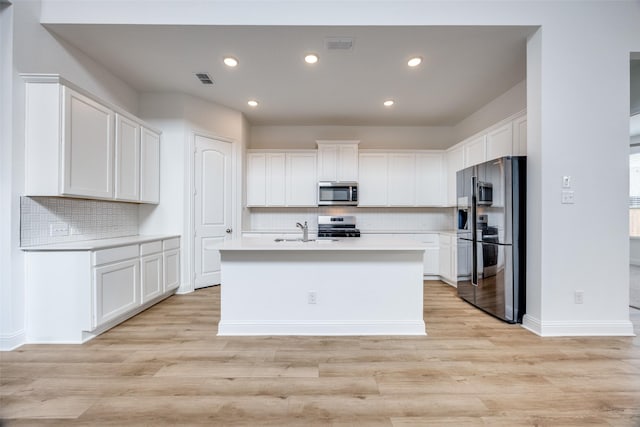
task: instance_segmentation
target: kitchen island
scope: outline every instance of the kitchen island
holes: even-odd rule
[[[423,261],[424,249],[418,242],[402,239],[345,238],[340,240],[292,241],[276,241],[266,238],[245,238],[226,242],[221,249],[221,317],[217,335],[426,335],[423,317]]]

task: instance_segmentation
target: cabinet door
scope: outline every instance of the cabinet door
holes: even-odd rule
[[[138,258],[131,260],[94,268],[94,309],[93,328],[99,326],[124,314],[140,305],[139,266]]]
[[[471,140],[464,144],[464,159],[465,167],[467,167],[482,163],[486,161],[486,134]]]
[[[157,254],[141,257],[141,278],[142,300],[143,304],[162,294],[164,285],[163,276],[163,256],[162,252]]]
[[[247,156],[247,206],[266,206],[266,154],[262,153],[249,153]]]
[[[457,200],[456,173],[460,170],[464,169],[464,147],[461,146],[447,152],[447,197],[448,205],[452,206],[456,206]]]
[[[139,200],[140,154],[140,127],[136,122],[116,113],[115,124],[116,131],[115,134],[115,198],[119,200],[126,200],[135,201]]]
[[[338,148],[336,144],[318,144],[318,181],[338,181]]]
[[[415,187],[416,183],[415,168],[415,154],[411,153],[390,153],[388,159],[388,204],[391,206],[415,206]]]
[[[285,153],[268,153],[266,156],[266,206],[286,206],[286,158]]]
[[[114,111],[66,87],[63,87],[64,99],[63,135],[62,184],[62,194],[67,195],[100,198],[114,198],[113,179],[114,139],[113,134]]]
[[[317,158],[316,153],[287,153],[286,158],[287,162],[286,169],[287,182],[286,187],[287,194],[286,201],[287,206],[317,206],[317,176],[316,172]]]
[[[166,292],[177,288],[180,284],[180,249],[172,249],[174,250],[165,251],[163,255],[164,281],[163,291]]]
[[[160,195],[160,135],[150,130],[143,127],[141,131],[141,152],[140,175],[140,201],[147,203],[159,203]]]
[[[513,121],[513,154],[520,156],[527,156],[527,116],[523,116],[518,118]]]
[[[440,276],[449,280],[452,280],[453,270],[452,266],[451,247],[451,236],[440,235],[439,262],[439,274]]]
[[[445,204],[445,177],[443,165],[443,158],[442,154],[422,153],[416,154],[416,206],[441,206]]]
[[[358,206],[387,206],[388,202],[387,195],[387,181],[388,157],[386,153],[364,153],[359,155],[359,201]]]
[[[355,182],[358,178],[358,144],[342,144],[338,146],[337,180],[337,181],[348,182]]]
[[[496,159],[505,156],[510,156],[513,152],[513,137],[512,124],[509,123],[491,131],[487,134],[487,140],[486,144],[487,148],[487,160]]]
[[[439,275],[439,260],[440,256],[438,247],[426,247],[424,255],[424,270],[423,274],[432,276],[433,275]]]

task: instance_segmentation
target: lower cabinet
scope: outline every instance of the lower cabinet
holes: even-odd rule
[[[457,237],[447,234],[440,234],[439,261],[439,276],[445,281],[451,284],[455,285],[457,281]]]
[[[180,270],[180,237],[176,237],[103,249],[53,250],[27,250],[26,255],[27,274],[26,343],[82,343],[127,319],[171,294],[179,286]]]

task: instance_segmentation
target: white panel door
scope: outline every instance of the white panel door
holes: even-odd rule
[[[513,139],[512,122],[491,131],[487,135],[487,160],[493,160],[505,156],[509,156],[513,154]]]
[[[467,167],[482,163],[486,161],[486,134],[471,140],[464,144],[464,157],[465,167]]]
[[[154,255],[146,256],[141,258],[141,278],[142,300],[143,304],[155,298],[163,293],[163,253],[159,253]]]
[[[266,206],[267,201],[266,196],[266,153],[248,153],[247,158],[247,206]]]
[[[443,158],[442,154],[428,153],[416,153],[416,206],[441,206],[445,204],[445,192]]]
[[[266,206],[286,206],[286,157],[285,153],[268,153],[266,159]]]
[[[159,203],[160,199],[160,135],[150,130],[143,127],[141,131],[141,139],[140,186],[140,201],[148,203]]]
[[[415,153],[390,153],[388,159],[388,202],[389,206],[415,206],[415,187],[416,183],[415,168]]]
[[[114,112],[106,107],[64,86],[64,112],[63,141],[64,149],[63,162],[62,194],[68,195],[101,198],[114,198],[113,177],[114,142],[113,130]]]
[[[388,180],[388,155],[385,153],[361,153],[359,156],[359,196],[359,206],[387,206],[388,202],[387,194]]]
[[[94,328],[113,319],[114,319],[140,305],[139,269],[139,262],[137,258],[130,260],[95,268],[94,271],[94,313],[92,325]]]
[[[196,134],[195,141],[195,156],[194,179],[195,188],[194,201],[194,241],[195,287],[199,288],[220,283],[220,253],[218,249],[224,241],[231,238],[232,224],[232,150],[232,144],[201,136]]]
[[[137,201],[140,197],[139,189],[140,163],[140,127],[136,122],[116,113],[115,154],[115,198],[121,200]]]
[[[287,153],[287,158],[286,175],[287,179],[286,188],[287,189],[286,202],[287,206],[317,206],[317,176],[316,172],[317,158],[316,153]]]

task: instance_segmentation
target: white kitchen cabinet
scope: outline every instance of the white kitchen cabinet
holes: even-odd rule
[[[359,158],[359,176],[358,178],[359,206],[387,206],[388,200],[388,157],[387,153],[360,153]]]
[[[266,206],[286,206],[286,153],[266,153]]]
[[[120,114],[116,114],[115,120],[115,198],[118,200],[139,201],[140,197],[140,126],[137,122],[126,117]]]
[[[62,196],[95,199],[159,203],[159,151],[160,135],[126,112],[95,97],[56,75],[24,74],[25,86],[25,194],[31,196]]]
[[[316,172],[317,162],[317,157],[316,153],[310,152],[292,152],[286,154],[286,206],[317,206],[317,201],[318,181]]]
[[[114,138],[113,130],[114,116],[113,111],[97,102],[67,87],[62,87],[63,97],[63,122],[62,135],[63,148],[62,167],[63,175],[62,194],[81,197],[110,198],[114,197],[113,180]]]
[[[102,266],[96,267],[94,271],[95,283],[95,305],[96,309],[94,322],[92,322],[92,327],[96,328],[110,321],[119,317],[140,305],[140,274],[138,269],[140,264],[137,257],[132,259]]]
[[[403,206],[414,206],[416,203],[415,195],[416,189],[416,161],[414,153],[388,153],[388,170],[387,174],[388,180],[388,196],[387,205],[396,207]]]
[[[162,238],[141,241],[135,236],[121,239],[122,245],[106,248],[94,247],[86,242],[77,242],[77,247],[73,247],[73,243],[65,243],[60,250],[52,244],[42,248],[25,248],[27,287],[26,310],[27,342],[81,343],[101,333],[170,295],[179,286],[180,262],[180,237]]]
[[[359,141],[345,140],[347,141],[317,141],[318,149],[317,165],[318,181],[353,182],[357,181],[359,164],[358,160],[358,147]]]
[[[160,199],[160,135],[157,133],[143,126],[141,130],[140,150],[141,154],[140,171],[140,201],[147,203],[158,204]]]
[[[317,177],[316,173],[317,159],[316,152],[311,150],[289,151],[268,151],[256,150],[247,153],[247,207],[307,206],[312,207],[317,206]]]
[[[442,279],[450,283],[455,283],[455,264],[454,262],[455,258],[453,250],[456,243],[454,237],[444,234],[440,234],[439,257],[439,274]]]
[[[527,116],[525,115],[514,119],[513,124],[513,155],[522,156],[527,156]]]
[[[446,156],[447,160],[447,204],[450,206],[456,206],[457,202],[457,198],[456,175],[458,171],[464,169],[464,147],[459,146],[449,151],[448,151]]]
[[[485,162],[487,157],[486,150],[486,142],[487,138],[486,134],[472,138],[468,141],[464,143],[464,168]]]
[[[510,156],[514,153],[513,146],[513,130],[512,123],[510,122],[488,132],[486,139],[486,148],[487,152],[486,156],[486,160],[491,160],[506,156]]]
[[[435,153],[420,152],[415,154],[415,204],[418,206],[442,206],[446,204],[445,198],[446,190],[445,185],[446,181],[445,176],[445,170],[443,166],[443,154],[439,152]]]
[[[140,244],[140,259],[142,303],[146,303],[162,294],[164,290],[163,267],[162,241],[157,241]]]

